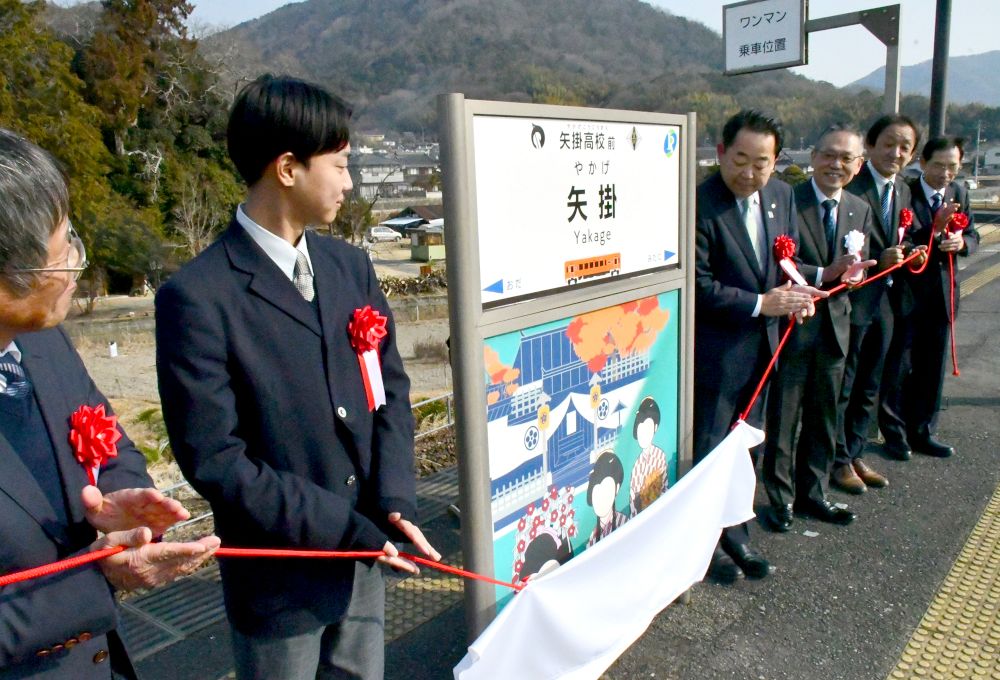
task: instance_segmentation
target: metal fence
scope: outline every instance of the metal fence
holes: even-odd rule
[[[424,430],[417,432],[414,438],[418,440],[437,432],[453,427],[454,423],[454,394],[450,392],[439,396],[423,400],[411,405],[412,410],[418,413],[430,405],[440,401],[444,403],[443,419]],[[180,500],[185,499],[200,498],[188,481],[184,480],[161,490],[166,496]],[[214,515],[209,511],[176,524],[165,532],[165,536],[191,525],[208,520]]]

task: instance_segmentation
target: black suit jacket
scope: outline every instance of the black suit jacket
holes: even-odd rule
[[[174,453],[183,473],[214,508],[217,533],[225,545],[380,550],[387,539],[389,511],[414,518],[413,423],[408,394],[409,386],[397,348],[391,314],[368,258],[360,250],[341,241],[306,232],[316,291],[315,307],[309,303],[235,220],[221,238],[169,279],[156,295],[157,366],[165,419]],[[235,627],[246,632],[299,632],[340,621],[349,600],[354,569],[350,560],[220,560],[228,616]],[[358,360],[346,332],[355,310],[369,304],[389,318],[388,335],[379,346],[387,403],[373,414],[368,409]]]
[[[794,204],[791,187],[774,178],[759,192],[768,250],[763,270],[757,260],[734,196],[717,172],[698,186],[695,255],[695,456],[698,461],[724,438],[730,424],[744,404],[739,403],[751,382],[759,379],[758,364],[776,349],[778,341],[778,318],[752,315],[759,295],[778,285],[783,275],[773,255],[772,243],[779,234],[787,234],[798,242]],[[815,267],[805,266],[801,270],[808,281],[815,277]]]
[[[70,415],[82,405],[111,407],[97,389],[65,333],[59,328],[18,336],[15,341],[22,352],[22,365],[30,377],[56,457],[57,467],[65,494],[69,523],[58,522],[55,510],[33,475],[5,438],[0,434],[0,572],[7,573],[53,562],[83,552],[98,537],[86,520],[79,493],[89,482],[83,467],[75,460],[69,443]],[[109,678],[108,663],[95,664],[92,657],[101,649],[109,649],[106,634],[112,635],[118,621],[112,589],[97,565],[91,565],[0,589],[0,678]],[[109,460],[98,476],[98,487],[105,493],[126,488],[154,486],[145,471],[145,460],[124,433],[118,444],[118,456]],[[131,667],[117,639],[113,639],[116,669],[131,674]],[[40,658],[37,653],[82,637],[91,638]]]
[[[846,190],[865,200],[871,209],[872,227],[869,242],[869,258],[879,260],[884,249],[899,245],[898,231],[901,209],[910,208],[911,203],[910,188],[899,174],[894,179],[892,220],[890,224],[885,224],[882,217],[881,200],[876,182],[866,162]],[[879,308],[883,295],[887,295],[895,313],[907,313],[912,306],[912,296],[903,277],[893,272],[891,287],[886,277],[851,292],[852,312],[851,323],[855,325],[868,325],[875,314],[879,313]],[[878,272],[873,269],[868,272],[873,274]]]
[[[919,276],[908,272],[907,279],[915,299],[915,306],[930,319],[940,323],[949,323],[951,306],[948,256],[937,248],[942,236],[939,232],[934,237],[935,242],[927,268]],[[910,182],[914,221],[909,237],[915,245],[928,245],[934,217],[919,178]],[[953,181],[944,190],[943,202],[954,202],[959,204],[959,211],[968,216],[970,222],[963,232],[965,244],[959,255],[967,256],[977,251],[980,239],[970,208],[968,192],[964,185]],[[959,284],[956,276],[954,299],[957,313],[960,296]],[[954,270],[957,276],[957,264]]]
[[[835,240],[835,252],[829,251],[824,227],[820,220],[819,205],[812,182],[808,181],[795,186],[794,193],[797,208],[800,239],[798,254],[803,263],[823,267],[829,266],[838,257],[846,253],[843,241],[849,232],[856,230],[865,235],[865,245],[862,250],[862,259],[868,258],[870,236],[872,229],[871,211],[867,203],[846,191],[841,191],[841,199],[837,209],[837,230]],[[849,347],[851,302],[848,294],[840,293],[818,303],[816,316],[805,321],[792,335],[793,341],[802,346],[811,345],[817,335],[821,333],[831,333],[845,357]]]

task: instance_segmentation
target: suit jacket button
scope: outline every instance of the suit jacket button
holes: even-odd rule
[[[342,419],[346,418],[347,417],[347,413],[346,409],[342,406],[341,406],[337,408],[337,415]]]
[[[77,637],[80,642],[86,642],[92,639],[92,635],[88,632],[82,632]]]
[[[51,651],[48,649],[41,649],[36,652],[36,656],[40,658],[44,658],[50,655]]]
[[[356,482],[356,477],[355,475],[351,475],[345,480],[345,484],[348,486],[353,486]]]
[[[70,649],[77,645],[79,641],[78,640],[77,638],[69,638],[64,644],[66,649]]]
[[[108,658],[109,654],[107,650],[101,649],[94,655],[93,660],[94,664],[99,664],[103,662]]]
[[[61,652],[64,648],[64,644],[55,644],[51,649],[52,652],[55,653]]]

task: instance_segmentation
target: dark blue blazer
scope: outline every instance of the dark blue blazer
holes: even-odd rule
[[[931,258],[925,270],[919,276],[907,272],[907,278],[918,309],[936,322],[949,323],[951,306],[948,256],[937,248],[942,236],[938,233],[934,235],[935,244],[931,251]],[[914,215],[914,223],[909,236],[915,245],[928,245],[933,218],[929,204],[919,178],[910,182]],[[970,208],[968,192],[965,186],[957,182],[953,182],[945,188],[943,201],[959,203],[959,211],[968,216],[970,222],[963,232],[965,246],[957,255],[969,256],[977,250],[980,239]],[[956,312],[959,305],[960,293],[956,264],[955,300]]]
[[[29,470],[4,436],[0,435],[0,572],[7,573],[56,561],[85,551],[98,536],[86,520],[79,492],[89,483],[85,471],[73,456],[68,440],[71,414],[82,405],[111,407],[90,378],[81,360],[61,328],[20,335],[15,340],[22,353],[22,365],[30,377],[57,460],[57,467],[65,494],[69,523],[58,522],[53,506]],[[0,589],[0,678],[110,678],[109,662],[94,663],[96,653],[111,648],[117,671],[132,675],[131,666],[114,631],[117,624],[116,607],[111,587],[96,564]],[[99,475],[98,486],[104,493],[126,488],[154,486],[145,471],[145,460],[124,433],[118,444],[118,456],[107,463]]]
[[[188,480],[212,504],[217,532],[225,545],[380,550],[392,531],[385,518],[392,510],[414,518],[413,419],[408,398],[409,384],[396,345],[396,333],[389,308],[366,254],[342,241],[306,232],[316,291],[315,305],[311,305],[235,220],[221,238],[170,278],[156,297],[157,365],[164,416],[175,457]],[[300,632],[340,621],[347,607],[354,566],[347,560],[220,560],[227,612],[233,625],[243,632]],[[388,335],[379,346],[387,403],[374,413],[369,412],[358,361],[346,331],[355,310],[369,304],[389,318]]]
[[[827,267],[838,257],[845,254],[844,241],[847,234],[855,230],[865,235],[865,244],[862,250],[862,259],[867,259],[872,225],[871,211],[867,203],[849,192],[842,190],[840,204],[837,210],[837,228],[835,240],[835,252],[829,252],[825,231],[820,219],[820,207],[811,180],[795,186],[794,192],[798,213],[798,224],[800,237],[799,256],[804,263]],[[803,347],[811,346],[819,333],[831,333],[843,355],[847,355],[850,337],[850,324],[851,302],[847,293],[839,293],[818,303],[815,317],[806,320],[791,336],[791,342]],[[837,285],[838,281],[829,284]]]
[[[866,162],[858,174],[845,189],[867,202],[872,213],[872,227],[869,239],[869,258],[879,260],[884,249],[899,245],[898,232],[900,213],[904,208],[909,209],[911,201],[910,188],[899,174],[895,177],[893,192],[894,201],[891,223],[886,225],[882,219],[881,200],[877,184]],[[884,277],[849,293],[852,305],[851,324],[861,326],[868,325],[875,314],[879,313],[883,295],[887,295],[893,310],[897,313],[905,313],[912,307],[912,297],[903,276],[896,272],[891,275],[892,283],[889,287],[889,277]],[[875,274],[878,270],[872,269],[868,273]]]

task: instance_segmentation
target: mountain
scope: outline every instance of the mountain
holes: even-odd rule
[[[289,73],[325,84],[352,101],[359,126],[434,134],[436,122],[435,98],[438,93],[457,92],[476,98],[677,112],[698,110],[703,133],[714,137],[725,118],[740,106],[757,105],[784,113],[802,110],[801,123],[789,130],[794,137],[814,135],[829,119],[862,119],[877,109],[878,96],[843,97],[838,89],[781,70],[729,78],[721,75],[723,53],[721,37],[702,24],[675,16],[637,0],[309,0],[285,6],[267,15],[201,40],[201,50],[224,66],[224,78],[234,85],[265,71]]]
[[[953,57],[949,59],[947,90],[947,97],[949,102],[960,104],[977,103],[995,107],[1000,105],[1000,88],[997,88],[997,74],[1000,70],[1000,49],[975,55]],[[901,93],[929,96],[932,77],[932,61],[928,60],[912,66],[906,66],[901,69]],[[846,87],[853,90],[866,88],[878,93],[882,93],[884,86],[884,66]]]

